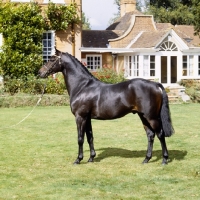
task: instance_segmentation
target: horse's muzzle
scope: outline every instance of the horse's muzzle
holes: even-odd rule
[[[46,70],[40,69],[38,72],[38,77],[42,78],[46,78],[48,76]]]

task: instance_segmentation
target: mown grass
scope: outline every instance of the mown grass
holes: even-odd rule
[[[76,158],[78,149],[76,127],[74,117],[71,113],[69,107],[37,107],[31,115],[24,122],[17,126],[9,128],[12,125],[17,123],[31,111],[32,107],[20,108],[0,108],[0,115],[0,199],[17,199],[21,200],[30,199],[43,199],[47,200],[56,199],[62,200],[69,199],[77,200],[82,199],[104,199],[108,200],[129,199],[168,199],[200,199],[199,184],[200,186],[200,160],[199,156],[200,148],[200,134],[199,130],[200,108],[200,104],[182,104],[178,105],[170,105],[173,122],[176,133],[171,137],[166,139],[170,158],[168,166],[161,166],[162,158],[160,145],[157,138],[155,142],[152,160],[146,165],[141,164],[145,156],[147,145],[147,139],[141,123],[137,115],[129,115],[120,119],[109,121],[92,121],[97,155],[94,163],[87,163],[89,156],[89,150],[88,145],[85,141],[84,150],[84,159],[80,165],[75,166],[72,164]]]

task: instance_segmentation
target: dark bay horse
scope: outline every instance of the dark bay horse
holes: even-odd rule
[[[90,157],[88,162],[93,162],[94,158],[96,155],[93,142],[93,134],[91,122],[91,119],[108,120],[119,118],[124,116],[129,113],[138,114],[142,122],[148,138],[148,144],[147,153],[143,163],[147,163],[151,159],[155,134],[156,134],[161,144],[163,157],[162,164],[167,164],[168,156],[168,152],[165,140],[165,137],[168,137],[172,135],[174,131],[171,120],[168,101],[168,97],[164,88],[161,83],[154,82],[139,78],[115,84],[107,84],[100,81],[93,76],[82,63],[70,54],[61,52],[56,49],[56,54],[52,56],[48,62],[38,72],[40,77],[44,78],[54,73],[62,72],[64,76],[66,87],[70,97],[70,102],[71,110],[75,117],[77,126],[78,136],[78,143],[79,147],[78,152],[78,156],[74,163],[78,165],[83,158],[83,150],[84,136],[86,132],[87,139],[90,149]]]

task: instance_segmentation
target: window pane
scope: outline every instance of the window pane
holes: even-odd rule
[[[43,62],[46,63],[52,55],[54,50],[53,48],[54,46],[54,32],[45,32],[47,33],[43,33],[43,38],[42,42],[43,46]]]
[[[94,71],[100,68],[101,68],[101,56],[97,56],[96,55],[92,56],[86,56],[87,64],[87,68],[90,70]]]

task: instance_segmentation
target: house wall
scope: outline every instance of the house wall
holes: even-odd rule
[[[81,32],[82,28],[81,24],[77,24],[79,25],[74,25],[74,30],[71,26],[65,31],[56,31],[55,34],[55,40],[56,48],[61,51],[70,53],[78,59],[81,60],[81,52],[79,49],[81,46],[82,41]],[[64,0],[66,4],[67,5],[68,5],[73,2],[74,2],[77,4],[78,8],[78,14],[81,19],[81,0]],[[44,10],[47,6],[47,4],[42,3],[45,1],[41,0],[36,0],[42,7]],[[73,35],[74,33],[74,37],[73,39]]]
[[[117,72],[119,73],[123,71],[124,71],[124,56],[118,56],[117,59]]]
[[[111,66],[115,65],[115,63],[111,54],[112,53],[103,53],[89,52],[90,53],[83,52],[82,55],[81,59],[85,61],[86,57],[88,54],[93,55],[102,55],[102,67],[113,67]]]

